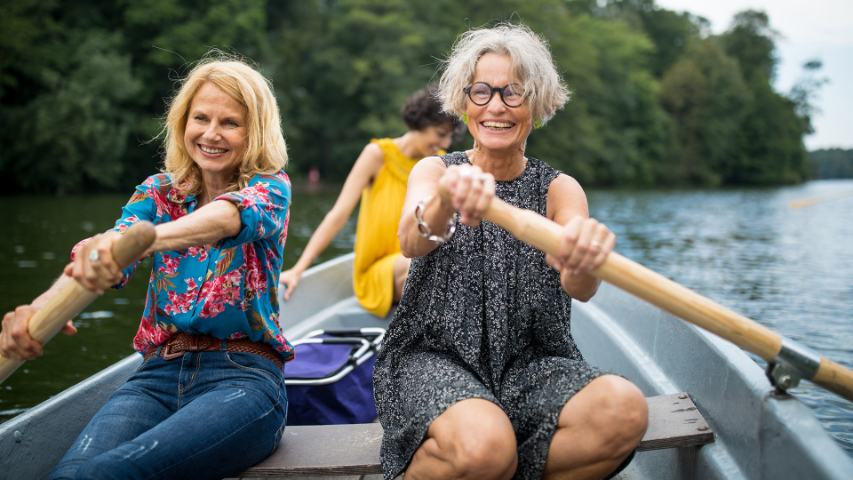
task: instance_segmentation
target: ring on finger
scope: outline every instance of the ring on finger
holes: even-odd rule
[[[97,263],[99,260],[99,251],[97,250],[93,250],[89,253],[88,258],[88,260],[92,263]]]

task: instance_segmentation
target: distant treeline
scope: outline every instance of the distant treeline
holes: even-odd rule
[[[802,139],[811,129],[809,100],[820,86],[819,61],[807,64],[802,81],[790,92],[778,93],[771,86],[776,64],[775,34],[765,13],[747,10],[736,15],[726,33],[711,36],[705,19],[657,7],[652,0],[541,0],[537,1],[477,0],[258,0],[180,1],[158,0],[63,2],[55,0],[5,0],[0,8],[0,174],[5,181],[4,192],[72,192],[126,189],[160,166],[160,119],[177,80],[188,71],[192,63],[214,48],[251,58],[274,82],[291,155],[290,171],[298,176],[316,166],[326,179],[342,179],[369,138],[401,134],[405,130],[397,111],[408,94],[436,78],[440,64],[456,37],[468,28],[506,21],[525,23],[549,40],[556,62],[572,92],[572,101],[552,122],[532,135],[527,151],[578,178],[584,185],[623,186],[770,184],[801,182],[812,174]],[[456,147],[471,145],[466,137]]]
[[[809,152],[814,178],[826,179],[839,178],[853,178],[853,149],[849,149],[832,148],[830,149],[821,149]]]

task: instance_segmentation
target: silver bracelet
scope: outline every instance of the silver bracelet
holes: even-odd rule
[[[440,244],[449,240],[455,232],[459,216],[458,212],[454,212],[453,216],[448,220],[447,229],[445,233],[441,236],[433,234],[429,226],[424,219],[424,212],[427,204],[429,204],[433,197],[428,197],[418,202],[414,210],[414,214],[417,224],[417,228],[420,235],[430,241]]]

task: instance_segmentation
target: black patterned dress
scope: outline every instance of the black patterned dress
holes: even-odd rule
[[[516,239],[495,224],[483,221],[477,229],[460,224],[452,239],[427,255],[413,259],[404,293],[375,366],[374,377],[375,398],[380,421],[384,429],[381,457],[385,478],[390,480],[405,470],[433,420],[455,403],[470,398],[484,398],[500,406],[512,422],[518,446],[518,466],[515,478],[541,478],[560,410],[573,395],[602,373],[585,362],[570,333],[571,298],[561,289],[559,274],[545,263],[544,254]],[[545,215],[548,188],[559,172],[537,159],[530,158],[521,176],[497,183],[497,196],[513,205]],[[465,152],[454,152],[443,157],[446,165],[468,164]]]

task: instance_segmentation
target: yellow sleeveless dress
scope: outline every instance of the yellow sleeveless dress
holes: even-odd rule
[[[362,194],[356,230],[353,286],[355,294],[363,308],[375,315],[382,317],[386,316],[391,307],[393,299],[393,268],[395,260],[401,255],[397,232],[407,187],[408,176],[417,160],[405,156],[390,138],[370,140],[383,151],[384,164],[375,178],[373,184],[366,188]]]

